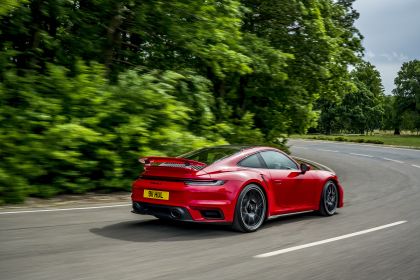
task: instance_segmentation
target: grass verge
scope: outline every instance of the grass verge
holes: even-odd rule
[[[311,139],[320,140],[339,141],[348,142],[365,143],[382,144],[389,145],[402,146],[420,148],[420,136],[410,135],[393,135],[387,134],[379,135],[381,134],[373,135],[320,135],[311,135],[290,135],[289,138],[294,139],[300,138],[301,139]]]

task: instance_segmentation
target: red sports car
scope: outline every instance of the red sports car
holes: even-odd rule
[[[309,211],[318,211],[321,215],[328,216],[333,215],[339,207],[343,207],[343,190],[336,175],[329,171],[312,169],[309,165],[302,163],[300,165],[286,154],[275,148],[229,145],[201,149],[176,157],[148,157],[140,159],[144,166],[144,172],[132,185],[133,213],[152,215],[159,218],[183,221],[232,224],[234,229],[244,232],[251,232],[257,230],[266,219],[279,215]]]

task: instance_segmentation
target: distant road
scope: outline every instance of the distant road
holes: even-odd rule
[[[153,218],[131,214],[129,206],[69,210],[65,211],[33,212],[0,215],[0,279],[134,279],[138,280],[155,279],[212,279],[289,279],[293,280],[308,279],[408,279],[419,280],[420,274],[420,151],[367,145],[313,141],[290,140],[292,155],[309,159],[331,167],[337,172],[345,189],[345,207],[335,216],[326,219],[313,214],[303,214],[270,221],[258,232],[249,234],[236,233],[219,226],[195,225],[177,225],[161,222]]]

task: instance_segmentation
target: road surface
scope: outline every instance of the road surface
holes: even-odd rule
[[[224,227],[200,225],[179,225],[161,222],[153,218],[130,213],[130,206],[122,206],[62,211],[11,213],[0,213],[0,279],[134,279],[138,280],[153,279],[294,279],[420,279],[420,150],[395,149],[375,146],[315,141],[291,140],[291,150],[294,155],[316,161],[329,166],[337,172],[345,189],[345,207],[332,217],[324,218],[311,213],[279,218],[268,222],[258,232],[249,234],[235,233]],[[256,255],[274,252],[272,256],[257,258]]]

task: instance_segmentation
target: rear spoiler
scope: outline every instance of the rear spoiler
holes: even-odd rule
[[[171,157],[145,157],[139,159],[139,162],[144,164],[146,166],[167,167],[173,167],[190,169],[195,170],[200,170],[204,168],[207,164],[200,162],[183,158]]]

